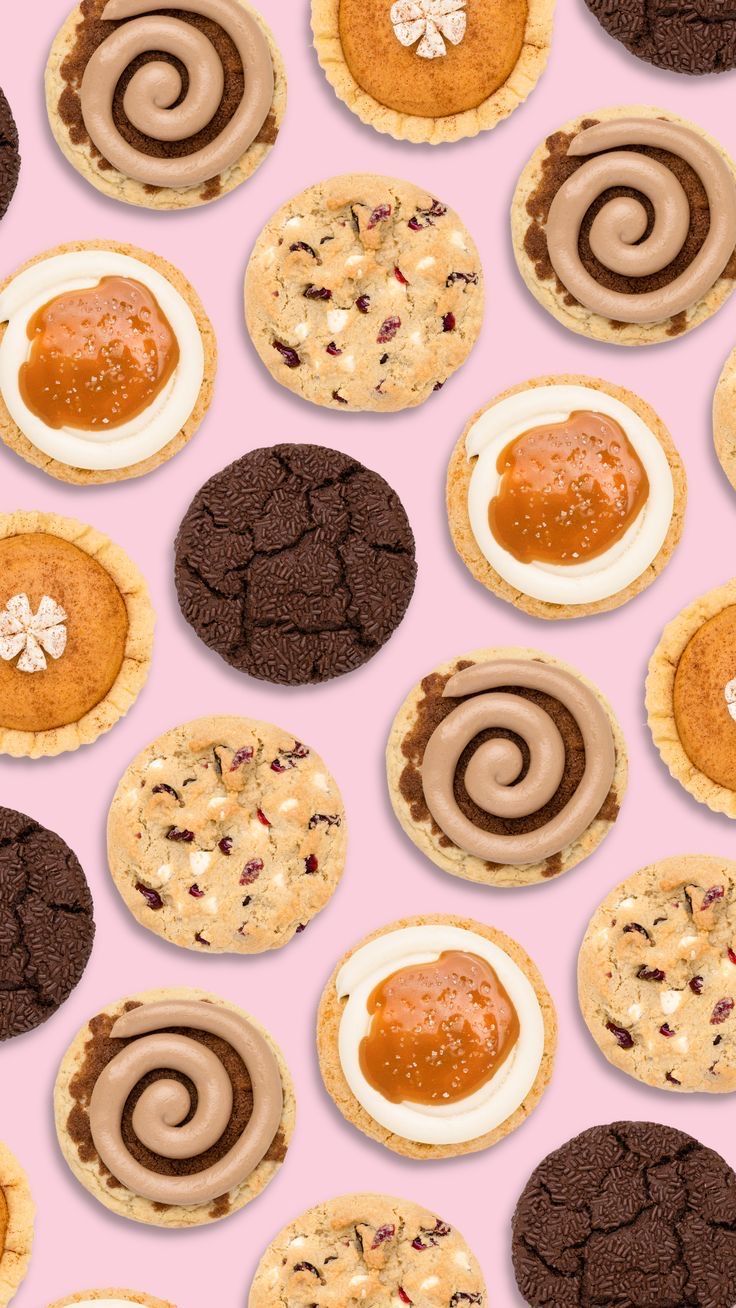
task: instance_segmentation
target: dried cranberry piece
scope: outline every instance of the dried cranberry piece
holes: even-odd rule
[[[279,759],[274,759],[271,763],[270,768],[275,772],[280,774],[286,772],[286,767],[281,763]]]
[[[247,862],[240,876],[240,885],[249,885],[256,881],[263,869],[263,860],[256,858]]]
[[[314,249],[308,243],[301,241],[293,243],[290,247],[290,252],[295,252],[302,251],[307,253],[316,260],[318,264],[321,264],[321,259]]]
[[[641,965],[638,969],[636,974],[639,979],[655,982],[661,982],[665,980],[666,975],[664,971],[658,968],[649,969],[645,965]]]
[[[446,286],[449,287],[459,281],[469,284],[478,285],[478,277],[477,273],[465,273],[456,271],[449,274],[446,280]]]
[[[651,940],[650,934],[644,926],[637,922],[635,922],[626,924],[623,928],[623,933],[637,932],[645,936],[649,940]]]
[[[254,752],[252,747],[245,746],[236,751],[231,762],[230,773],[236,770],[244,763],[252,760]]]
[[[455,330],[456,326],[456,320],[455,315],[451,312],[449,312],[444,315],[442,320],[443,324],[443,332],[450,332]]]
[[[189,893],[192,897],[196,899],[200,899],[204,897],[204,893],[198,886],[195,882],[189,889]]]
[[[366,314],[369,312],[370,306],[370,295],[364,294],[357,298],[355,302],[356,306],[361,313]]]
[[[318,869],[319,864],[316,855],[311,854],[304,859],[306,874],[314,874]]]
[[[311,300],[330,301],[332,298],[332,291],[325,287],[319,287],[313,284],[309,284],[303,292],[303,297]]]
[[[423,1251],[429,1248],[437,1245],[438,1239],[450,1235],[451,1227],[437,1218],[434,1228],[430,1229],[426,1228],[421,1228],[419,1233],[412,1242],[412,1248],[418,1251]]]
[[[606,1027],[614,1036],[617,1042],[622,1049],[629,1049],[633,1047],[634,1043],[634,1039],[629,1031],[617,1025],[611,1021],[607,1021]]]
[[[301,360],[296,350],[282,342],[274,339],[273,346],[282,356],[286,365],[290,368],[295,369],[301,365]]]
[[[394,275],[396,279],[401,285],[408,286],[409,284],[408,279],[404,275],[398,266],[394,266]]]
[[[177,791],[172,787],[166,783],[159,783],[152,788],[152,793],[155,794],[166,793],[173,797],[178,802],[180,802],[180,797]]]
[[[195,837],[193,831],[186,829],[180,829],[175,826],[170,826],[165,838],[173,842],[190,843],[194,841]]]
[[[376,339],[378,343],[385,343],[389,341],[394,337],[401,326],[401,319],[397,316],[392,316],[384,320]]]
[[[398,1286],[397,1289],[398,1295],[402,1303],[406,1305],[411,1305],[413,1302],[408,1295],[404,1290],[402,1286]]]
[[[727,951],[728,957],[732,964],[736,965],[736,952],[730,946]]]
[[[393,1238],[395,1234],[395,1224],[386,1224],[377,1228],[371,1247],[373,1251],[383,1243]]]
[[[293,1271],[296,1272],[307,1271],[322,1281],[323,1279],[320,1273],[314,1265],[306,1261],[303,1261],[294,1265]]]
[[[720,1024],[726,1020],[730,1015],[734,1007],[734,998],[726,997],[719,1000],[714,1007],[710,1020],[710,1024]]]
[[[200,944],[206,947],[211,947],[210,942],[204,937],[202,933],[198,931],[195,934],[195,940]]]
[[[433,200],[431,207],[427,209],[419,209],[408,223],[409,228],[415,231],[422,230],[426,227],[433,225],[432,219],[444,216],[447,211],[447,207],[436,200]],[[419,221],[420,217],[427,219],[426,224]]]
[[[271,827],[272,825],[271,821],[267,818],[265,814],[261,808],[257,808],[256,815],[259,821],[263,825],[267,827]]]
[[[423,230],[425,225],[419,222],[418,218],[414,215],[409,221],[407,225],[410,229],[414,231],[418,231]]]
[[[469,1292],[457,1291],[451,1296],[449,1308],[456,1308],[460,1303],[478,1304],[482,1304],[482,1294],[479,1292]]]
[[[367,225],[368,230],[372,229],[380,222],[385,220],[392,215],[392,207],[390,204],[383,203],[377,206],[372,212]]]
[[[433,387],[433,391],[440,391],[444,385],[444,381],[436,381]]]
[[[669,1082],[674,1085],[681,1085],[681,1082],[676,1078],[669,1072],[667,1072],[665,1078]]]
[[[668,1023],[663,1023],[659,1029],[659,1033],[663,1036],[668,1038],[672,1037],[677,1033],[670,1027]]]
[[[330,342],[326,348],[326,352],[333,357],[337,357],[342,356],[343,350],[338,347],[334,341]]]
[[[163,908],[163,901],[160,895],[154,890],[145,886],[141,882],[137,882],[135,888],[145,899],[149,907],[154,910],[159,910]]]
[[[332,395],[333,400],[340,404],[347,405],[348,403],[347,399],[340,395],[337,390],[333,390]]]
[[[223,855],[228,856],[232,853],[233,841],[231,837],[225,836],[218,843],[218,847]]]
[[[704,985],[703,976],[696,975],[689,981],[689,987],[694,994],[701,995],[703,991]]]
[[[306,929],[307,923],[299,924],[296,929],[295,934],[303,933]]]
[[[334,826],[341,826],[341,817],[338,815],[330,815],[319,813],[311,816],[308,823],[308,830],[314,830],[318,824],[323,823],[329,827]]]
[[[707,890],[703,898],[701,905],[701,911],[706,910],[711,904],[724,897],[724,887],[721,885],[714,885]]]

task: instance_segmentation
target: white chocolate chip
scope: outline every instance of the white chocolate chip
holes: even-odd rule
[[[326,774],[319,772],[313,774],[312,781],[315,788],[322,791],[327,792],[329,788]]]
[[[668,990],[661,993],[660,999],[661,1007],[664,1014],[672,1014],[679,1007],[681,1000],[681,993],[675,990]]]
[[[211,860],[211,854],[206,851],[196,851],[190,854],[190,865],[193,872],[198,875],[202,875],[206,871],[210,864]]]
[[[309,336],[310,332],[309,324],[305,321],[303,321],[296,326],[293,333],[297,340],[304,341]]]
[[[687,1052],[689,1045],[688,1037],[683,1035],[677,1038],[674,1043],[674,1047],[680,1052]]]
[[[336,309],[327,312],[326,319],[329,330],[334,333],[339,333],[344,327],[350,316],[348,310]]]
[[[641,1005],[636,1003],[629,1006],[628,1013],[632,1020],[636,1021],[639,1020],[642,1015],[643,1010]]]
[[[436,259],[431,256],[427,256],[418,261],[416,265],[416,272],[423,272],[436,264]]]

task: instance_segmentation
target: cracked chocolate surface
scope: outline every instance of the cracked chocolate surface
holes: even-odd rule
[[[0,1041],[19,1035],[41,1024],[57,1010],[80,980],[90,954],[94,937],[93,906],[88,884],[76,856],[60,837],[21,813],[0,807]]]
[[[683,1132],[650,1122],[620,1122],[588,1129],[546,1157],[532,1175],[521,1196],[513,1220],[513,1260],[519,1290],[531,1308],[686,1308],[731,1308],[736,1300],[736,1176],[722,1157]]]
[[[9,205],[17,185],[20,168],[19,142],[17,128],[8,101],[0,88],[0,219],[3,217]]]
[[[319,446],[284,444],[252,451],[211,478],[196,495],[183,520],[176,541],[175,579],[181,611],[202,640],[230,664],[251,676],[281,684],[304,684],[324,681],[362,666],[388,639],[402,619],[412,595],[416,573],[414,538],[402,503],[383,478],[342,453]]]
[[[680,3],[672,3],[668,0],[586,0],[588,7],[605,30],[639,58],[667,70],[694,75],[725,71],[736,67],[736,8],[722,0],[684,0]]]

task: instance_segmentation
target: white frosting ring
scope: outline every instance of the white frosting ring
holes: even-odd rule
[[[470,930],[450,925],[437,924],[403,928],[378,937],[358,949],[337,973],[336,988],[339,999],[347,998],[340,1021],[338,1047],[341,1065],[350,1089],[363,1108],[380,1126],[411,1142],[432,1145],[451,1145],[472,1141],[495,1129],[508,1119],[524,1101],[535,1082],[544,1052],[545,1036],[543,1016],[535,990],[525,973],[497,944]],[[398,970],[438,959],[444,951],[465,951],[481,957],[492,967],[516,1010],[521,1028],[517,1043],[497,1073],[477,1091],[452,1105],[424,1105],[410,1102],[392,1103],[371,1086],[361,1071],[359,1053],[361,1041],[368,1034],[372,1022],[367,1003],[374,988]]]
[[[180,432],[195,408],[204,375],[205,362],[203,342],[195,316],[183,296],[160,272],[134,257],[104,250],[84,250],[52,256],[27,268],[15,277],[0,295],[0,323],[8,323],[0,348],[0,390],[13,421],[38,450],[60,463],[77,468],[96,471],[126,469],[156,454]],[[95,287],[104,276],[123,276],[144,284],[155,297],[177,338],[180,354],[177,366],[163,391],[135,419],[110,429],[51,428],[25,405],[19,389],[20,368],[29,357],[32,344],[27,335],[28,324],[36,312],[53,299],[66,292]]]
[[[575,605],[594,603],[611,597],[638,579],[656,558],[668,534],[674,506],[674,487],[670,466],[658,438],[640,416],[624,402],[595,387],[561,384],[525,389],[491,406],[472,425],[466,437],[466,453],[469,460],[475,459],[468,492],[468,513],[474,537],[485,558],[506,583],[531,598],[554,604]],[[498,458],[509,443],[535,426],[565,422],[574,411],[594,411],[613,419],[621,426],[643,465],[649,481],[649,498],[624,535],[605,552],[580,564],[554,565],[541,562],[524,563],[514,557],[493,537],[488,518],[489,504],[497,493],[502,479],[496,467]]]

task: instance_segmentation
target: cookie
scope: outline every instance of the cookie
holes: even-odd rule
[[[736,1020],[733,1016],[736,986],[736,862],[704,856],[678,856],[643,868],[611,891],[593,915],[584,938],[578,961],[578,995],[583,1016],[596,1043],[609,1061],[638,1080],[662,1089],[724,1093],[736,1089]]]
[[[183,724],[153,741],[129,766],[117,787],[108,818],[108,858],[115,886],[138,922],[174,944],[201,952],[257,953],[283,946],[323,908],[335,890],[344,869],[347,835],[344,807],[340,791],[318,753],[272,724],[239,717],[210,717]]]
[[[470,1304],[486,1308],[488,1296],[480,1266],[460,1233],[439,1217],[414,1202],[378,1194],[350,1194],[321,1203],[287,1225],[271,1243],[258,1266],[248,1299],[249,1308],[273,1308],[274,1303],[305,1304],[317,1295],[321,1303],[339,1306],[358,1301],[367,1308],[391,1308],[399,1302],[433,1308]]]
[[[733,11],[713,0],[693,0],[675,7],[667,0],[586,0],[586,4],[605,31],[638,58],[671,72],[693,75],[716,73],[736,67],[736,22]]]
[[[537,378],[504,391],[470,419],[452,453],[447,476],[447,505],[450,529],[456,549],[475,579],[496,595],[533,616],[552,620],[580,617],[617,608],[650,585],[669,560],[682,532],[686,499],[686,473],[667,429],[649,405],[630,391],[596,378],[565,375]]]
[[[722,1157],[680,1130],[650,1122],[628,1121],[591,1127],[549,1154],[532,1174],[520,1198],[513,1219],[512,1254],[518,1289],[531,1308],[599,1308],[629,1305],[646,1308],[688,1304],[692,1308],[731,1308],[736,1298],[736,1175]]]
[[[95,1303],[100,1308],[123,1308],[127,1304],[143,1305],[147,1308],[175,1308],[173,1304],[135,1292],[117,1289],[105,1289],[80,1292],[53,1304],[49,1308],[91,1308]]]
[[[154,615],[145,580],[125,552],[93,527],[57,515],[22,511],[0,515],[0,754],[35,757],[59,754],[93,742],[128,712],[146,681],[152,653]]]
[[[174,1228],[208,1224],[239,1210],[259,1194],[278,1171],[286,1155],[294,1127],[295,1101],[291,1079],[279,1047],[256,1021],[231,1002],[189,987],[148,991],[110,1004],[80,1030],[64,1056],[55,1085],[54,1110],[60,1148],[73,1174],[95,1199],[117,1214],[145,1224]]]
[[[673,113],[648,106],[608,108],[570,121],[539,146],[522,172],[512,203],[512,236],[517,265],[528,288],[543,307],[570,330],[606,343],[633,346],[664,342],[693,329],[721,307],[733,290],[736,273],[736,166],[718,143],[700,128]]]
[[[311,402],[340,410],[394,411],[422,404],[465,362],[479,334],[483,312],[483,277],[477,248],[457,215],[446,205],[411,183],[370,174],[349,174],[314,185],[283,206],[264,227],[251,255],[245,281],[246,325],[259,356],[276,381]]]
[[[491,926],[458,916],[425,915],[396,922],[371,934],[342,957],[323,991],[318,1014],[317,1039],[320,1068],[325,1087],[344,1117],[366,1135],[396,1153],[418,1159],[447,1158],[487,1149],[521,1125],[540,1099],[550,1079],[556,1044],[556,1016],[552,1001],[538,969],[519,944]]]
[[[319,61],[337,95],[363,122],[398,139],[436,144],[473,136],[496,125],[524,101],[545,69],[551,41],[554,0],[503,0],[491,6],[470,0],[339,0],[312,0],[312,31]]]
[[[46,103],[52,132],[62,152],[83,178],[108,196],[138,206],[163,210],[183,209],[211,202],[248,180],[269,154],[278,136],[286,105],[286,74],[281,56],[264,18],[244,0],[186,0],[163,11],[143,0],[79,0],[53,41],[45,73]]]
[[[713,403],[713,430],[715,451],[722,468],[732,486],[736,489],[736,423],[733,410],[736,403],[736,347],[726,360],[715,391]]]
[[[35,1207],[25,1173],[7,1146],[0,1141],[0,1308],[10,1303],[27,1272],[32,1250]]]
[[[517,647],[473,651],[442,664],[411,690],[394,719],[385,755],[391,804],[402,827],[418,849],[445,872],[487,885],[516,887],[544,881],[570,869],[593,852],[616,820],[626,787],[628,767],[626,747],[621,730],[608,703],[592,684],[565,664],[544,653]]]
[[[164,259],[130,245],[97,241],[62,245],[33,258],[0,285],[0,437],[8,447],[59,480],[81,485],[94,485],[136,477],[152,471],[182,449],[197,429],[212,399],[217,353],[214,331],[197,294],[181,273]]]
[[[18,183],[20,167],[19,142],[17,128],[10,107],[2,89],[0,89],[0,220],[5,215]]]
[[[416,574],[414,537],[401,501],[384,479],[346,454],[320,446],[287,444],[253,450],[211,478],[195,496],[180,526],[175,549],[175,580],[181,611],[202,641],[242,673],[279,684],[298,685],[325,681],[362,666],[384,645],[403,618],[413,592]]]
[[[81,979],[91,951],[95,932],[92,897],[79,859],[59,836],[20,812],[0,806],[0,1041],[25,1033],[45,1022],[60,1007]]]
[[[666,627],[651,658],[646,685],[646,703],[649,724],[655,744],[670,773],[693,797],[713,810],[736,818],[736,605],[736,579],[707,593],[682,610]]]

